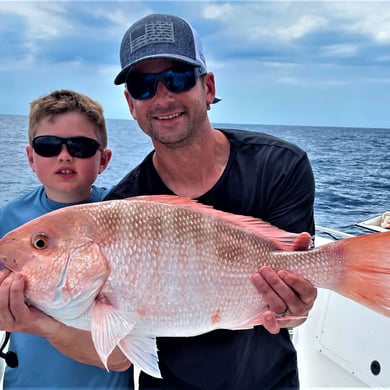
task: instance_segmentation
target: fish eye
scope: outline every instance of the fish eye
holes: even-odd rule
[[[34,248],[39,249],[45,249],[48,247],[49,241],[48,235],[45,233],[40,232],[33,235],[31,239],[31,242]]]

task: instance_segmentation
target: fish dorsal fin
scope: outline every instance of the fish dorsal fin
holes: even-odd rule
[[[221,219],[225,222],[236,226],[246,231],[269,241],[275,249],[286,251],[296,251],[309,249],[311,242],[311,237],[309,233],[305,232],[297,234],[288,232],[274,226],[260,219],[249,216],[238,215],[222,211],[215,209],[211,206],[203,204],[191,199],[174,195],[149,195],[145,196],[137,196],[124,199],[130,201],[145,201],[177,206],[186,208],[195,212],[199,212],[212,217]]]

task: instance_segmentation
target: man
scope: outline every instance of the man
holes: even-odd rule
[[[207,70],[200,40],[193,28],[183,19],[175,16],[157,14],[148,16],[133,24],[123,36],[120,53],[122,69],[115,79],[115,84],[126,84],[125,95],[131,114],[143,131],[151,137],[155,149],[111,191],[109,199],[148,194],[175,194],[191,198],[225,211],[258,217],[286,230],[294,232],[307,231],[314,235],[313,205],[314,199],[314,179],[307,155],[294,145],[265,134],[212,128],[207,113],[211,104],[217,101],[213,74]],[[264,316],[265,324],[249,330],[218,330],[198,337],[158,339],[159,364],[163,379],[152,378],[142,373],[140,379],[140,389],[276,389],[299,388],[295,349],[292,345],[287,329],[303,322],[315,300],[316,290],[309,282],[287,271],[274,272],[270,267],[262,267],[253,278],[253,283],[265,298],[270,309]],[[288,313],[291,317],[283,318]]]

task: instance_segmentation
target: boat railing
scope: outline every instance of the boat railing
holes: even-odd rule
[[[353,237],[354,235],[347,233],[334,229],[325,227],[318,225],[316,225],[315,228],[316,232],[322,233],[327,235],[331,237],[332,239],[337,240],[339,239]]]

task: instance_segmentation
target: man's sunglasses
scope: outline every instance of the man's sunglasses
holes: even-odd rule
[[[59,155],[62,149],[62,145],[65,144],[69,153],[72,157],[83,158],[88,158],[94,156],[98,150],[104,150],[96,140],[86,137],[80,136],[76,137],[62,138],[56,136],[46,135],[35,137],[32,141],[32,147],[37,154],[43,157],[53,157]]]
[[[161,81],[171,93],[180,93],[189,90],[194,87],[200,75],[202,75],[201,68],[197,67],[175,67],[156,74],[152,73],[129,72],[126,79],[126,87],[132,97],[138,100],[144,100],[152,98],[156,92],[158,82]]]

